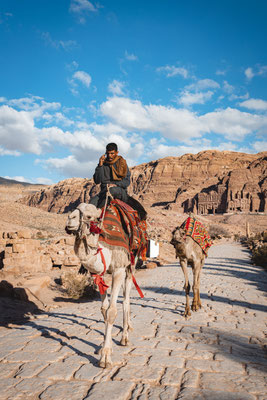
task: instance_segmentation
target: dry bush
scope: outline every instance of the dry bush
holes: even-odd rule
[[[267,245],[265,244],[253,250],[251,260],[252,258],[252,262],[256,265],[261,266],[265,268],[267,268]]]
[[[229,232],[223,227],[219,226],[221,225],[212,224],[214,225],[210,225],[209,229],[209,233],[210,237],[214,240],[215,239],[221,239],[222,237],[229,238],[230,236]]]
[[[96,296],[96,291],[90,279],[87,274],[81,274],[76,271],[66,271],[61,276],[61,280],[64,291],[69,297],[76,299],[83,297],[88,297],[92,298]]]

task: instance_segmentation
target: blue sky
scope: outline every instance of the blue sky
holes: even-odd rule
[[[97,2],[84,0],[0,0],[0,176],[36,183],[53,183],[69,177],[92,177],[94,169],[108,142],[118,142],[120,152],[131,166],[168,156],[177,156],[209,149],[228,150],[256,153],[267,149],[267,23],[267,2],[263,0],[152,0],[101,0]]]

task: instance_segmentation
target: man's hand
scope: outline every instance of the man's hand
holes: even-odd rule
[[[106,158],[106,155],[105,154],[101,156],[99,160],[99,166],[102,166]]]

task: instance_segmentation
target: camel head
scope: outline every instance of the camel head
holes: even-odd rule
[[[185,232],[184,230],[178,227],[174,229],[172,233],[172,238],[170,242],[175,248],[176,243],[177,244],[182,243],[184,242],[184,238]]]
[[[97,208],[93,205],[91,204],[81,203],[68,217],[67,222],[65,227],[65,231],[69,234],[76,234],[80,229],[83,222],[87,224],[90,224],[90,222],[98,222],[100,217],[102,213],[102,210]]]

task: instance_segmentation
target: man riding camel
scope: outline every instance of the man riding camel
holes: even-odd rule
[[[127,204],[128,199],[127,188],[130,184],[130,172],[125,159],[122,156],[118,155],[118,148],[116,143],[109,143],[106,147],[106,154],[102,155],[99,160],[99,163],[95,170],[93,177],[95,184],[101,184],[100,191],[98,194],[90,199],[89,203],[94,205],[98,208],[102,208],[104,206],[106,198],[108,186],[111,194],[114,199],[116,198],[121,200]]]

